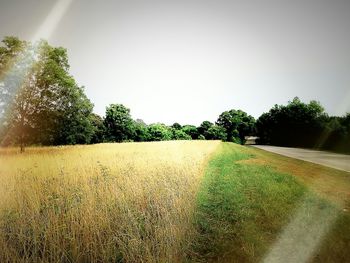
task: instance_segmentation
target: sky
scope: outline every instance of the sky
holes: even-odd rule
[[[350,110],[350,0],[344,0],[264,0],[211,0],[145,0],[141,1],[129,0],[0,0],[0,39],[8,35],[13,35],[25,40],[35,41],[41,38],[47,39],[51,45],[67,47],[71,67],[70,72],[79,84],[85,87],[86,94],[95,105],[94,111],[103,116],[107,105],[120,102],[130,108],[133,119],[142,119],[147,123],[162,122],[166,124],[174,123],[199,125],[204,120],[215,121],[221,112],[231,109],[240,109],[257,118],[276,104],[285,104],[296,96],[306,102],[313,100],[319,101],[330,115],[343,115]]]

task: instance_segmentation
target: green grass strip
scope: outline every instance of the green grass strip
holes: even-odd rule
[[[293,232],[300,235],[311,225],[313,220],[319,216],[324,216],[335,212],[335,208],[325,201],[310,193],[306,187],[300,183],[291,175],[280,173],[266,166],[254,164],[247,164],[238,161],[252,158],[254,154],[246,148],[232,143],[222,143],[218,152],[209,163],[206,172],[197,200],[197,210],[195,223],[198,233],[192,250],[194,251],[189,261],[200,262],[258,262],[264,258],[276,243],[277,245],[276,251],[278,255],[278,237],[289,224]],[[291,223],[296,214],[301,217],[295,220],[296,227]],[[334,238],[346,243],[346,236]],[[292,237],[298,246],[298,236]],[[315,253],[315,246],[310,248],[311,253]],[[345,221],[345,226],[350,222],[348,217]],[[309,211],[313,211],[313,215],[309,215]],[[286,257],[282,253],[279,257]],[[295,232],[291,227],[297,228]],[[322,250],[317,252],[322,254]],[[320,220],[320,228],[322,224]],[[317,233],[317,229],[313,230]]]

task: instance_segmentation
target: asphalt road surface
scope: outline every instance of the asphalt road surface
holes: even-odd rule
[[[338,154],[324,151],[320,151],[304,149],[296,148],[282,147],[263,145],[254,145],[254,147],[282,155],[310,162],[319,164],[333,168],[350,172],[350,155]]]

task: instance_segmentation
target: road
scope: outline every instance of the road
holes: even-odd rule
[[[323,165],[329,167],[345,171],[350,172],[350,155],[338,154],[324,151],[320,151],[305,149],[296,148],[282,147],[263,145],[253,145],[253,147],[259,148],[268,151],[282,155],[302,160],[314,163]]]

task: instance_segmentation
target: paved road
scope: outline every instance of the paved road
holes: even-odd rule
[[[254,145],[254,147],[286,156],[310,162],[319,164],[333,168],[350,172],[350,155],[338,154],[329,152],[312,150],[296,148],[282,147],[262,145]]]

